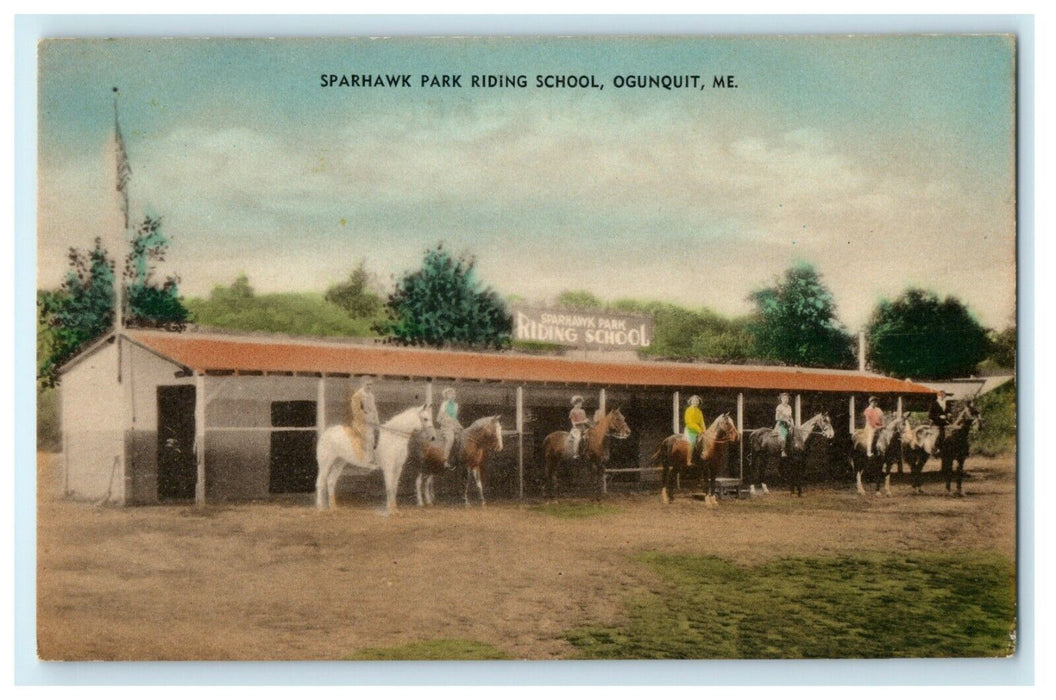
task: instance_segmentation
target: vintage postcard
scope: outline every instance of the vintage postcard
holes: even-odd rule
[[[935,35],[271,39],[47,39],[38,44],[37,651],[40,660],[763,659],[1006,658],[1017,653],[1016,256],[1016,36]]]

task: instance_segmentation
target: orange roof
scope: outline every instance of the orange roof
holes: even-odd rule
[[[574,360],[562,357],[534,356],[506,353],[474,353],[270,337],[266,338],[149,331],[126,331],[126,338],[173,362],[194,371],[293,372],[358,374],[491,380],[518,382],[555,382],[575,384],[622,385],[906,394],[934,394],[933,389],[906,381],[856,371],[692,363],[652,362],[627,363]]]

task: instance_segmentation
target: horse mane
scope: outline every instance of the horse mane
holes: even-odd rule
[[[720,427],[720,423],[723,419],[728,417],[728,414],[724,413],[720,413],[713,421],[708,427],[705,431],[705,434],[709,434],[714,435],[719,431]]]
[[[394,415],[383,424],[387,426],[405,417],[410,414],[418,414],[427,409],[427,404],[421,404],[423,405],[412,406]]]
[[[497,417],[492,415],[480,418],[475,421],[466,428],[464,430],[465,433],[480,431],[488,429],[488,425]]]

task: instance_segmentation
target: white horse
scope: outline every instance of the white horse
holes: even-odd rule
[[[433,426],[427,404],[406,409],[378,427],[380,433],[374,453],[375,462],[366,461],[367,450],[363,456],[354,447],[344,426],[338,425],[325,429],[316,448],[318,471],[316,486],[316,505],[318,509],[336,508],[336,487],[338,479],[347,464],[371,471],[382,469],[386,490],[386,513],[391,514],[396,513],[396,495],[399,479],[408,454],[408,439],[414,431]]]

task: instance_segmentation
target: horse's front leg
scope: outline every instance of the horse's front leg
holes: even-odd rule
[[[386,515],[398,515],[397,500],[397,491],[399,480],[402,470],[402,465],[397,462],[399,466],[389,469],[382,468],[386,491]]]
[[[965,458],[961,458],[957,460],[958,465],[956,470],[957,490],[957,496],[964,496],[962,484],[964,473],[964,464]]]
[[[605,488],[605,462],[600,462],[592,465],[592,473],[594,484],[594,492],[595,500],[600,500],[604,494]]]
[[[479,468],[472,470],[476,484],[480,500],[481,507],[485,505],[485,501],[483,492],[482,475],[482,468],[477,467]]]
[[[951,492],[952,473],[953,467],[952,460],[948,460],[944,452],[940,459],[941,468],[941,472],[946,484],[946,489],[948,496]]]
[[[420,508],[425,505],[425,501],[423,498],[423,473],[419,471],[416,478],[416,488],[417,504]]]
[[[670,467],[666,458],[665,458],[662,464],[661,479],[661,484],[662,486],[660,495],[661,503],[666,504],[670,503],[671,501],[668,490],[668,483]]]
[[[336,497],[337,484],[342,471],[342,467],[336,465],[332,465],[326,479],[328,504],[330,509],[337,509]]]
[[[317,476],[315,488],[316,494],[315,503],[317,509],[322,510],[326,508],[327,504],[327,475],[322,465],[320,465]]]

